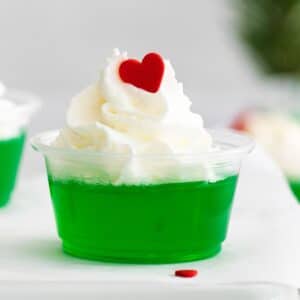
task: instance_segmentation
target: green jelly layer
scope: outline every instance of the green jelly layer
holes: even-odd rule
[[[297,180],[288,180],[289,185],[292,191],[299,203],[300,203],[300,178],[297,182]]]
[[[21,158],[24,144],[25,140],[25,133],[23,132],[15,137],[10,139],[0,140],[0,161],[1,165],[0,170],[0,207],[5,205],[9,200],[14,188]]]
[[[226,235],[234,193],[237,181],[237,175],[213,183],[209,182],[195,182],[152,185],[128,186],[124,185],[120,186],[88,184],[71,180],[67,181],[55,180],[49,175],[49,181],[59,235],[62,239],[65,252],[80,257],[105,261],[133,263],[162,263],[177,262],[201,259],[212,256],[219,252]]]

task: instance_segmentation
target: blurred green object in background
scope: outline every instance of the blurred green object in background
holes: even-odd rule
[[[8,202],[14,189],[23,149],[24,144],[26,136],[25,132],[21,132],[20,134],[15,137],[0,141],[0,207],[5,206]]]
[[[285,75],[288,77],[299,77],[300,71],[300,0],[233,0],[238,8],[238,26],[239,34],[242,40],[252,52],[258,63],[262,67],[263,71],[271,75]]]

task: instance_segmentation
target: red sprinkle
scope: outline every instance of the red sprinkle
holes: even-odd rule
[[[175,276],[180,277],[187,278],[191,278],[197,276],[198,272],[197,270],[191,269],[186,269],[184,270],[176,270],[175,272]]]

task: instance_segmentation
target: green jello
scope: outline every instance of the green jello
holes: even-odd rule
[[[65,252],[78,257],[106,261],[132,263],[165,263],[198,260],[213,256],[218,253],[225,238],[235,189],[237,181],[237,176],[232,176],[214,183],[201,182],[176,183],[152,185],[124,185],[120,186],[91,184],[69,180],[64,181],[52,178],[50,174],[49,181],[59,235],[63,242],[63,248]]]
[[[25,139],[25,133],[23,132],[15,137],[10,139],[0,140],[0,161],[1,165],[0,170],[0,207],[4,206],[9,200],[14,188],[15,184],[23,148],[24,143]]]
[[[298,180],[294,180],[294,179],[292,180],[288,180],[289,185],[292,191],[299,203],[300,203],[300,179]]]

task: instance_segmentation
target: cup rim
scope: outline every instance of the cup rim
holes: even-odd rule
[[[248,134],[242,133],[232,129],[222,128],[224,129],[207,129],[213,139],[213,143],[216,147],[211,151],[207,152],[192,153],[162,154],[132,154],[132,157],[146,159],[156,159],[171,158],[198,158],[210,161],[219,160],[230,160],[235,157],[239,157],[241,158],[251,152],[255,146],[255,142]],[[99,158],[108,157],[117,158],[128,157],[128,154],[118,153],[114,153],[92,150],[65,148],[57,147],[50,144],[59,134],[59,130],[49,130],[33,136],[30,140],[30,144],[35,151],[40,152],[45,155],[69,156],[75,158]]]
[[[1,131],[0,140],[3,141],[9,140],[18,136],[25,133],[30,122],[34,114],[39,110],[41,106],[41,102],[38,96],[30,92],[12,89],[5,89],[0,93],[0,105],[2,101],[7,101],[13,104],[11,108],[7,113],[1,114],[0,119],[0,127],[5,129]]]
[[[0,96],[0,102],[2,98],[12,102],[17,105],[18,108],[24,110],[24,111],[28,116],[29,119],[35,112],[39,110],[41,106],[41,102],[40,98],[36,95],[34,93],[22,90],[14,89],[8,88],[10,89],[5,89],[4,94]]]

